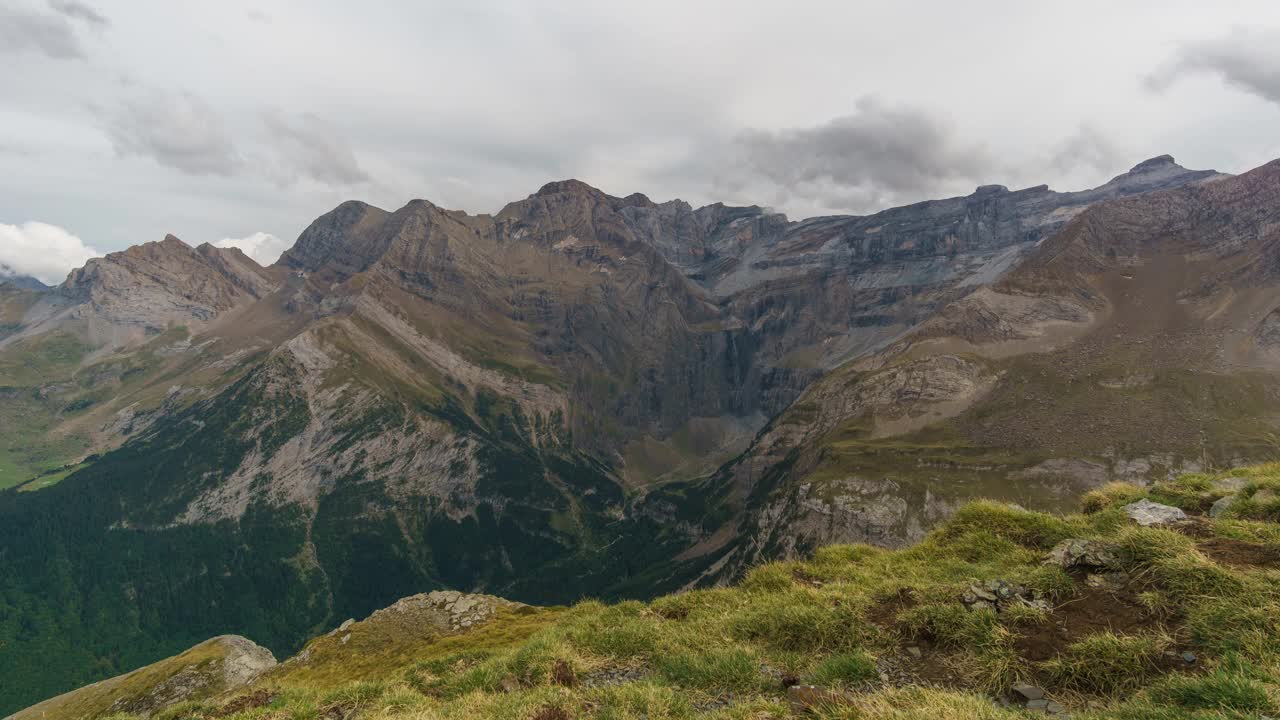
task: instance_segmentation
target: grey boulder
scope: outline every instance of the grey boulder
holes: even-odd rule
[[[1178,508],[1153,502],[1145,498],[1137,502],[1127,505],[1123,509],[1127,516],[1142,526],[1146,527],[1166,525],[1186,519],[1186,513]]]

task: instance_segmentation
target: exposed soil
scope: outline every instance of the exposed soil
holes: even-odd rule
[[[896,622],[898,615],[903,611],[915,607],[917,603],[914,592],[911,588],[904,587],[898,589],[894,595],[873,605],[867,612],[867,619],[879,627],[886,628],[893,626]]]
[[[1055,608],[1049,621],[1025,628],[1015,644],[1019,654],[1027,660],[1042,661],[1051,658],[1071,644],[1089,635],[1107,631],[1119,634],[1132,634],[1159,624],[1164,619],[1151,613],[1139,603],[1135,595],[1127,589],[1117,591],[1086,587],[1074,598]]]
[[[933,649],[929,643],[920,644],[922,654],[919,660],[910,661],[904,665],[904,669],[908,670],[921,684],[933,687],[956,688],[962,688],[966,686],[966,680],[949,660],[948,654]]]
[[[555,662],[552,673],[552,681],[557,685],[570,688],[578,686],[578,680],[575,672],[568,662],[561,659]]]
[[[1240,567],[1280,567],[1280,548],[1221,537],[1213,537],[1197,544],[1198,549],[1213,560],[1225,565]]]
[[[1182,534],[1197,540],[1197,549],[1216,562],[1233,567],[1280,567],[1280,547],[1261,544],[1221,537],[1216,534],[1210,520],[1193,517],[1170,527]]]
[[[801,568],[797,568],[792,571],[793,579],[797,582],[812,587],[821,587],[824,583],[818,578],[806,572]]]
[[[1173,524],[1167,527],[1172,530],[1192,538],[1208,538],[1217,537],[1213,529],[1212,521],[1199,516],[1192,515],[1185,520]]]
[[[882,657],[878,663],[881,672],[887,676],[889,683],[896,686],[915,685],[944,688],[963,688],[967,686],[966,678],[959,672],[959,664],[951,661],[960,653],[939,648],[931,639],[922,637],[911,641],[892,656]],[[918,657],[906,648],[916,648],[919,652]]]

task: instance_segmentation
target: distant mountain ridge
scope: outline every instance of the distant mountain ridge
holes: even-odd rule
[[[792,555],[827,539],[864,539],[891,545],[914,539],[967,496],[991,494],[1066,503],[1128,462],[1157,475],[1185,458],[1160,463],[1120,447],[1111,465],[1089,476],[1055,470],[1094,462],[1104,447],[1012,454],[949,426],[1022,375],[979,350],[951,348],[953,335],[980,346],[992,331],[1028,354],[1056,348],[1057,335],[1027,333],[1028,322],[1072,329],[1101,311],[1075,297],[1001,288],[1078,228],[1114,220],[1139,231],[1171,201],[1254,208],[1236,189],[1248,180],[1183,169],[1166,156],[1145,162],[1097,189],[1074,194],[984,186],[970,196],[922,203],[866,216],[791,221],[762,209],[652,202],[640,194],[616,198],[575,180],[555,182],[491,215],[468,215],[416,199],[393,213],[352,201],[315,220],[274,266],[262,268],[238,250],[188,246],[172,236],[89,262],[54,290],[0,289],[0,379],[7,447],[0,449],[0,500],[0,571],[23,581],[16,597],[34,603],[36,588],[57,587],[56,608],[97,602],[93,615],[50,615],[37,603],[11,610],[45,630],[0,652],[0,674],[26,682],[22,702],[149,661],[224,631],[242,633],[280,653],[346,617],[361,617],[399,597],[440,587],[491,592],[522,601],[556,603],[584,595],[639,596],[730,578],[758,559]],[[55,638],[100,637],[102,646],[71,654]],[[1264,229],[1268,208],[1239,227]],[[1111,207],[1136,208],[1137,217],[1109,215]],[[103,661],[109,645],[130,651]]]

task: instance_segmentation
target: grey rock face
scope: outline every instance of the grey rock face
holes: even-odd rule
[[[1145,498],[1137,502],[1127,505],[1123,508],[1127,516],[1142,526],[1160,526],[1180,521],[1186,519],[1186,513],[1178,508],[1153,502]]]
[[[1108,568],[1115,567],[1118,563],[1118,558],[1112,547],[1106,543],[1098,541],[1074,538],[1063,541],[1053,548],[1046,558],[1045,564],[1057,565],[1066,569],[1081,567],[1090,568]]]
[[[1218,518],[1225,514],[1225,513],[1235,501],[1236,495],[1232,494],[1220,498],[1212,504],[1208,513],[1211,518]]]
[[[273,275],[235,248],[216,248],[206,243],[194,249],[170,234],[163,241],[144,244],[88,261],[84,267],[72,271],[59,289],[60,294],[78,304],[72,312],[89,323],[91,342],[119,346],[175,326],[184,326],[194,330],[212,321],[226,311],[249,304],[275,289]]]
[[[521,604],[492,596],[462,593],[457,591],[434,591],[403,598],[392,605],[373,613],[366,622],[376,621],[398,615],[425,616],[445,631],[461,631],[488,620],[500,609],[506,607],[521,607]]]

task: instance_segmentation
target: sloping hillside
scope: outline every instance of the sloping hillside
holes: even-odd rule
[[[296,656],[219,695],[193,697],[152,714],[151,718],[522,718],[784,718],[799,713],[835,718],[1020,718],[1030,713],[1085,718],[1261,718],[1280,710],[1280,463],[1161,482],[1147,489],[1116,482],[1086,496],[1083,514],[1056,516],[987,501],[970,504],[913,548],[896,551],[855,544],[821,548],[809,559],[756,567],[736,586],[611,605],[590,601],[566,608],[525,608],[492,598],[445,593],[413,597],[316,639]],[[15,718],[100,717],[103,712],[70,713],[104,691],[96,686],[19,714]],[[153,685],[185,664],[175,658],[145,672]]]

